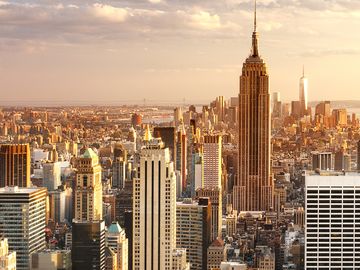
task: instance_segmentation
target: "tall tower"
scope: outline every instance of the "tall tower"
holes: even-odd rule
[[[30,187],[30,151],[29,144],[5,144],[0,146],[0,187],[11,186],[26,187]]]
[[[164,145],[161,139],[151,139],[143,142],[146,144],[142,149],[140,155],[140,162],[137,171],[137,176],[134,180],[133,191],[134,196],[133,203],[133,269],[136,270],[150,269],[155,270],[172,270],[172,253],[176,246],[176,179],[168,148],[164,148]]]
[[[102,206],[103,202],[102,197],[101,168],[98,157],[92,149],[88,148],[81,157],[77,159],[77,166],[75,194],[75,203],[74,207],[75,215],[72,226],[72,264],[73,270],[89,269],[98,270],[105,270],[105,223],[102,216]]]
[[[75,221],[85,221],[102,220],[102,194],[101,171],[101,166],[98,157],[94,151],[89,147],[85,152],[82,157],[78,159],[77,164],[76,184],[75,195]]]
[[[308,109],[308,80],[305,76],[305,70],[303,66],[303,74],[301,78],[300,79],[299,99],[300,103],[300,113],[301,117],[305,115],[307,115]]]
[[[258,35],[256,27],[256,0],[255,2],[254,31],[252,37],[252,52],[243,65],[240,81],[239,108],[239,157],[238,178],[234,187],[234,208],[239,211],[263,211],[270,210],[273,205],[273,182],[270,173],[270,107],[269,78],[266,65],[263,59],[260,57],[258,47]]]

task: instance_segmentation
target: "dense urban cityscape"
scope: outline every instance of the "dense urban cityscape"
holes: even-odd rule
[[[107,106],[94,105],[82,106],[4,106],[0,108],[0,270],[71,270],[263,270],[360,269],[360,125],[359,104],[355,101],[309,101],[309,85],[305,66],[299,74],[299,88],[298,99],[290,102],[283,101],[279,92],[270,92],[269,82],[271,75],[260,53],[261,40],[258,35],[256,1],[250,53],[244,62],[240,75],[239,92],[229,99],[219,94],[210,104],[192,104],[189,97],[186,103],[178,106],[149,104],[145,100],[139,105]]]

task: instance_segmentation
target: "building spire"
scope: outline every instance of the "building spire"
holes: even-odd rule
[[[305,68],[303,64],[303,77],[305,77]]]
[[[256,0],[254,2],[254,31],[252,37],[252,55],[253,57],[257,57],[259,56],[258,47],[258,41],[257,24],[257,4]]]
[[[257,1],[255,0],[254,3],[254,32],[257,32]]]

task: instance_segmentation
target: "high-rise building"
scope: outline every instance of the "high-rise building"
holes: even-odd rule
[[[29,144],[4,144],[0,146],[0,187],[11,186],[26,187],[30,187],[30,151]]]
[[[46,246],[44,230],[45,232],[46,200],[47,192],[46,188],[30,188],[6,187],[0,189],[0,235],[8,239],[9,249],[16,252],[16,269],[25,270],[30,269],[30,256],[34,253],[45,248]]]
[[[186,131],[184,126],[183,124],[180,130],[179,130],[177,134],[176,152],[176,170],[181,172],[181,185],[182,191],[186,191],[187,179],[187,140]]]
[[[62,190],[58,190],[54,191],[50,191],[48,192],[49,198],[48,196],[49,202],[49,219],[50,219],[57,223],[64,222],[64,221],[66,217],[66,191]],[[71,218],[70,220],[67,221],[71,221]]]
[[[102,193],[101,170],[101,166],[99,162],[99,159],[95,152],[90,148],[88,148],[81,157],[77,159],[76,172],[75,204],[75,221],[83,221],[102,220]]]
[[[105,270],[105,221],[74,221],[72,228],[72,255],[71,253],[72,261],[72,269],[75,270],[91,269],[96,270]]]
[[[255,8],[254,29],[252,37],[252,52],[243,65],[242,74],[240,78],[239,109],[239,164],[238,177],[234,188],[233,201],[234,209],[241,211],[263,211],[270,210],[273,206],[273,183],[270,165],[270,107],[269,78],[266,65],[263,59],[260,57],[258,47],[258,35],[256,27],[256,10]]]
[[[58,162],[47,162],[43,164],[43,186],[47,188],[49,192],[50,191],[53,191],[57,189],[61,184],[61,170],[60,163]]]
[[[169,149],[164,147],[161,139],[151,139],[144,142],[144,146],[141,150],[140,155],[140,159],[137,170],[137,177],[134,178],[133,221],[133,270],[151,269],[156,270],[172,270],[172,257],[173,251],[176,247],[176,180],[172,162],[171,161]]]
[[[272,113],[273,117],[281,117],[282,111],[282,104],[280,98],[280,94],[279,92],[275,92],[273,93],[272,104]]]
[[[112,167],[112,187],[115,188],[123,189],[125,186],[126,175],[127,159],[127,152],[121,144],[116,144],[114,148],[114,157]]]
[[[312,155],[312,169],[315,170],[319,169],[320,170],[332,170],[334,169],[333,160],[333,156],[332,152],[319,152],[315,151],[311,153]]]
[[[326,101],[322,102],[316,105],[315,112],[316,115],[322,115],[328,117],[332,114],[331,113],[330,101]]]
[[[5,270],[16,270],[16,252],[9,252],[9,247],[7,238],[2,238],[0,241],[0,269]]]
[[[203,183],[204,187],[211,188],[216,188],[216,187],[221,189],[222,169],[222,139],[221,135],[204,135],[203,156],[203,175],[204,179]]]
[[[218,238],[219,239],[214,240],[208,248],[207,253],[207,270],[218,269],[220,268],[221,262],[225,262],[227,259],[227,250],[225,246],[224,241]]]
[[[40,251],[32,254],[31,259],[31,270],[59,270],[57,269],[66,270],[72,270],[71,259],[71,251],[69,250],[42,250]]]
[[[128,270],[128,240],[126,237],[125,232],[120,226],[117,222],[113,222],[108,228],[106,232],[106,245],[112,249],[115,253],[117,258],[116,260],[117,264],[117,270]]]
[[[347,110],[345,109],[334,109],[332,112],[332,114],[334,121],[335,126],[346,126],[347,124]]]
[[[311,270],[320,269],[360,269],[360,253],[357,251],[359,247],[358,235],[360,228],[360,220],[356,218],[360,213],[360,202],[358,197],[360,196],[360,174],[355,174],[333,173],[326,172],[319,174],[307,174],[305,177],[305,213],[306,222],[305,227],[305,269]]]
[[[196,190],[196,197],[197,199],[204,198],[209,198],[211,203],[211,212],[212,210],[211,219],[211,242],[218,238],[219,237],[221,237],[222,221],[222,193],[220,188],[216,187],[212,188],[201,188]]]
[[[301,117],[308,114],[308,80],[305,76],[305,70],[303,67],[303,74],[301,78],[300,79],[299,98],[300,106],[300,115]]]
[[[211,242],[211,204],[209,198],[200,198],[198,202],[194,202],[190,199],[186,199],[182,202],[178,202],[176,208],[176,237],[177,247],[180,248],[186,249],[187,254],[187,258],[190,264],[190,268],[193,270],[207,270],[207,249]]]
[[[173,270],[190,270],[190,264],[187,262],[186,249],[182,249],[178,248],[179,249],[175,249],[173,253]]]
[[[176,165],[176,131],[175,127],[155,127],[154,130],[154,137],[156,138],[160,137],[164,143],[165,145],[165,147],[169,148],[170,153],[171,157],[171,159]]]
[[[101,173],[101,167],[99,163],[99,159],[95,152],[89,147],[81,157],[76,160],[76,169],[75,202],[74,209],[75,213],[72,226],[72,264],[74,270],[88,269],[105,270],[105,223],[103,220],[103,209]]]

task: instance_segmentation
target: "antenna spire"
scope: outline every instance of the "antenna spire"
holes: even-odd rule
[[[257,1],[255,0],[254,3],[254,32],[257,32]]]
[[[303,77],[305,77],[305,68],[303,64]]]
[[[257,24],[257,1],[255,0],[254,3],[254,31],[252,37],[252,55],[253,57],[257,57],[259,56],[258,45],[258,41]]]

